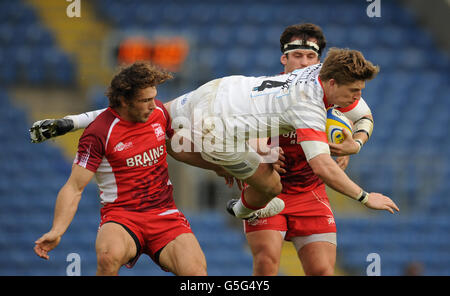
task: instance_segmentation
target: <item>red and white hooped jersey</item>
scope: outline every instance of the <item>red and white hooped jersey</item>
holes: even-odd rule
[[[281,180],[283,187],[282,192],[286,194],[293,194],[311,191],[323,183],[323,182],[312,170],[307,161],[301,145],[298,144],[297,135],[296,131],[293,131],[279,136],[279,146],[283,149],[285,158],[286,168],[286,173],[281,175]],[[355,121],[364,116],[371,114],[370,110],[365,101],[361,98],[349,106],[344,108],[336,108],[345,114],[350,120]],[[332,107],[331,105],[326,105],[327,108]]]
[[[168,173],[168,165],[166,159],[167,154],[165,145],[166,135],[170,138],[173,134],[170,124],[169,114],[160,101],[156,101],[157,108],[152,113],[146,123],[134,123],[123,120],[113,109],[108,108],[97,117],[85,130],[79,141],[78,151],[74,163],[83,167],[95,173],[95,177],[100,191],[101,204],[105,207],[121,207],[129,210],[168,209],[175,208],[172,194],[173,190]]]
[[[286,173],[281,175],[281,180],[283,187],[282,192],[286,194],[293,194],[311,191],[323,183],[323,181],[316,175],[314,173],[308,163],[304,152],[297,138],[299,131],[292,131],[287,133],[280,135],[278,139],[278,145],[283,149],[285,158],[286,168]],[[361,98],[345,108],[339,107],[336,108],[344,113],[346,117],[347,117],[354,122],[356,121],[364,116],[371,114],[370,109],[365,101]],[[334,106],[327,103],[325,95],[323,98],[325,108],[327,109]],[[320,78],[318,79],[320,86],[321,84]],[[311,130],[306,129],[306,133]],[[269,145],[271,142],[269,139]]]

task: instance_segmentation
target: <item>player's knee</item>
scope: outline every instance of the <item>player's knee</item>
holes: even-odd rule
[[[280,258],[279,251],[273,248],[272,244],[262,243],[258,243],[260,244],[254,245],[253,261],[253,267],[254,271],[253,272],[255,276],[264,276],[277,275],[280,262]]]
[[[272,198],[277,196],[281,193],[282,189],[281,179],[279,175],[276,173],[275,173],[266,181],[265,188],[265,192],[267,196],[267,197]]]
[[[282,185],[279,176],[277,177],[279,178],[273,178],[275,179],[271,181],[273,182],[268,183],[266,189],[266,194],[269,198],[273,198],[281,194],[282,190]]]
[[[207,276],[207,271],[206,262],[203,264],[199,264],[196,266],[191,267],[191,269],[188,273],[187,275],[196,276]]]
[[[330,276],[334,275],[334,267],[328,264],[317,264],[307,269],[309,270],[305,270],[305,274],[311,276]]]
[[[254,256],[253,276],[274,276],[278,274],[279,260],[280,259],[276,256],[272,256],[266,253],[261,253]]]
[[[112,252],[108,251],[101,251],[97,253],[97,272],[98,274],[109,275],[117,274],[118,271],[122,264],[121,260],[120,260],[119,256],[118,256]]]
[[[275,197],[282,193],[282,186],[281,182],[276,182],[273,186],[271,191],[270,194],[274,197]]]
[[[207,276],[207,267],[206,260],[202,260],[194,263],[186,264],[181,265],[183,266],[176,266],[174,270],[171,270],[173,273],[179,276]]]
[[[199,256],[199,258],[196,258],[195,262],[194,264],[190,264],[188,268],[187,273],[186,275],[197,276],[206,276],[207,274],[207,265],[206,260],[204,256]]]

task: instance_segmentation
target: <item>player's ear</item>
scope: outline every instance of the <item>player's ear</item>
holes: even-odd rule
[[[280,61],[283,66],[286,66],[287,62],[287,56],[288,55],[284,54],[282,56],[281,54]]]
[[[330,84],[328,85],[335,87],[333,86],[337,86],[337,83],[335,79],[331,78],[332,79],[329,79],[328,83]]]
[[[123,96],[121,96],[119,97],[120,103],[120,107],[127,107],[128,105],[128,103]]]

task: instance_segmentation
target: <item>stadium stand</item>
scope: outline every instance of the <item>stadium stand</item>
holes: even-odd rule
[[[76,68],[73,62],[69,56],[59,49],[50,31],[42,25],[34,10],[23,1],[0,1],[0,63],[2,66],[0,69],[0,84],[5,85],[24,83],[34,85],[38,85],[55,83],[62,85],[71,85],[74,80]]]
[[[352,157],[348,171],[351,177],[367,190],[382,192],[392,197],[400,207],[401,213],[394,215],[369,211],[335,212],[338,231],[338,265],[348,275],[366,275],[367,254],[376,253],[381,257],[381,275],[402,275],[410,262],[419,262],[424,265],[423,275],[450,275],[450,182],[450,159],[447,148],[450,144],[449,58],[436,44],[428,31],[422,28],[414,14],[397,1],[382,0],[382,18],[367,18],[365,1],[281,1],[231,0],[226,2],[201,0],[190,1],[92,0],[100,19],[116,29],[189,34],[191,45],[190,58],[201,73],[192,72],[185,87],[191,89],[212,78],[233,74],[264,75],[280,73],[278,38],[285,26],[301,22],[313,22],[323,27],[329,46],[348,47],[361,50],[369,60],[381,66],[381,72],[375,80],[367,83],[363,96],[372,108],[375,120],[375,129],[371,140],[358,155]],[[47,85],[70,86],[76,82],[77,65],[57,44],[51,30],[43,25],[33,8],[27,1],[0,1],[0,133],[4,146],[0,155],[0,230],[0,275],[66,275],[67,254],[77,252],[82,258],[82,275],[94,275],[96,262],[94,245],[99,216],[96,186],[90,185],[86,190],[75,218],[59,247],[52,252],[50,262],[39,259],[33,252],[34,241],[50,227],[55,197],[70,171],[70,164],[58,149],[48,143],[37,145],[28,143],[27,129],[32,121],[27,110],[18,109],[7,89],[14,85]],[[186,213],[206,255],[210,275],[251,275],[252,261],[241,229],[230,226],[223,210],[201,208],[197,211]],[[134,269],[121,269],[122,275],[168,275],[147,259],[141,259]],[[165,98],[175,97],[186,89],[162,89]],[[93,104],[99,107],[102,97],[101,91],[93,91]]]

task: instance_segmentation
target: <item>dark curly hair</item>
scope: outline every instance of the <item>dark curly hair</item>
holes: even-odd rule
[[[297,24],[286,27],[282,34],[280,38],[280,49],[284,54],[284,45],[292,41],[292,38],[295,37],[305,41],[310,38],[313,38],[317,39],[317,44],[319,47],[319,57],[321,56],[322,52],[326,46],[326,40],[322,30],[319,26],[311,23],[304,23],[302,24]]]
[[[136,96],[138,91],[146,88],[159,85],[168,80],[173,78],[173,75],[147,62],[136,62],[121,69],[119,73],[114,76],[106,93],[109,100],[109,106],[113,108],[120,106],[120,97],[123,97],[127,101],[132,101]]]

